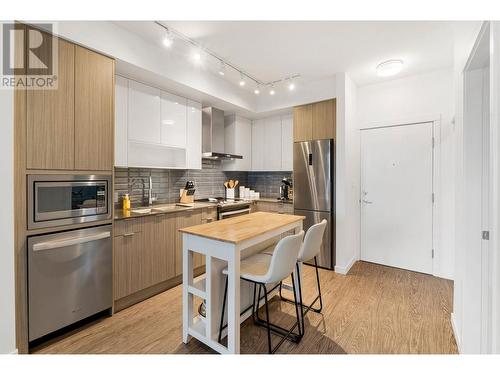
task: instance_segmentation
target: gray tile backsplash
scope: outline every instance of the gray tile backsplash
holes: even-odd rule
[[[268,198],[279,198],[281,181],[284,177],[292,178],[292,172],[248,172],[248,186],[254,190],[261,193],[261,197]]]
[[[203,160],[202,170],[183,170],[128,168],[115,168],[115,205],[120,206],[122,197],[129,191],[133,207],[143,205],[142,197],[147,195],[150,173],[153,181],[153,194],[157,197],[156,204],[167,203],[175,203],[179,201],[179,190],[184,188],[186,181],[190,180],[194,182],[196,190],[195,199],[202,199],[210,197],[224,197],[225,191],[223,184],[228,179],[238,180],[240,185],[243,185],[261,193],[261,197],[275,198],[279,196],[279,187],[284,176],[290,177],[292,172],[250,172],[222,171],[221,162],[216,160]]]

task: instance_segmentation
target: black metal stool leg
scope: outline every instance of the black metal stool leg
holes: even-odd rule
[[[299,264],[297,262],[296,267],[297,276],[298,284],[298,294],[297,298],[294,294],[295,302],[296,303],[300,304],[300,308],[301,324],[298,326],[302,329],[299,329],[299,333],[303,336],[305,333],[305,326],[304,317],[305,315],[304,310],[304,306],[302,302],[303,300],[301,281],[301,276]]]
[[[265,285],[260,284],[264,289],[265,304],[266,316],[267,327],[268,345],[268,350],[269,354],[272,354],[271,332],[271,331],[269,315],[268,301],[267,294],[267,290],[265,286]],[[259,297],[260,295],[260,287],[259,289]]]
[[[316,277],[318,290],[318,294],[311,304],[307,306],[302,303],[302,292],[300,289],[300,298],[302,306],[305,310],[303,314],[304,316],[310,311],[308,310],[312,310],[315,312],[320,313],[322,309],[323,305],[322,304],[322,300],[320,284],[319,277],[319,268],[317,265],[317,260],[314,256],[315,264],[313,267],[315,267]],[[281,299],[286,302],[293,303],[294,303],[294,301],[280,295]],[[314,308],[313,306],[319,299],[320,307],[318,308]],[[299,279],[299,284],[300,282],[300,277]]]
[[[321,288],[320,283],[319,272],[319,268],[317,262],[317,257],[315,256],[314,258],[316,273],[317,284],[319,299],[320,306],[319,309],[314,309],[312,310],[319,313],[320,312],[321,312],[323,306],[322,299]]]
[[[298,291],[296,287],[294,275],[292,272],[292,281],[293,291],[295,302],[295,306],[297,322],[298,329],[299,333],[297,342],[301,342],[300,341],[304,334],[303,321],[303,315],[301,312],[299,315],[299,303],[300,305],[300,310],[302,310],[302,306],[300,303],[301,300],[299,300]],[[299,281],[299,289],[300,287],[300,278],[299,274],[297,274],[297,278]],[[302,329],[300,319],[302,316]]]
[[[255,316],[256,294],[256,286],[257,286],[254,282],[253,287],[253,292],[252,309],[252,314],[251,312],[253,322],[255,323],[256,321]],[[258,310],[258,306],[259,300],[257,300],[257,308]]]
[[[221,315],[219,331],[218,340],[219,344],[221,342],[223,326],[225,310],[226,301],[228,288],[228,276],[226,276],[225,286],[224,293],[222,310]]]

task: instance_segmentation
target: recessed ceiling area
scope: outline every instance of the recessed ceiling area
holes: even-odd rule
[[[175,29],[260,79],[264,81],[273,81],[292,74],[300,74],[302,83],[332,76],[339,72],[347,72],[359,86],[383,80],[376,73],[376,67],[380,62],[392,59],[400,59],[404,61],[404,68],[398,76],[400,77],[452,66],[453,62],[453,47],[461,27],[468,27],[468,22],[452,21],[284,21],[162,21],[162,23]]]

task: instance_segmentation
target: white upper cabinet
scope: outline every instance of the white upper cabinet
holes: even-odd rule
[[[115,83],[115,166],[125,167],[128,166],[127,151],[128,133],[127,129],[128,125],[128,80],[125,78],[120,76],[116,76]]]
[[[116,75],[115,104],[115,166],[126,167],[166,168],[179,169],[201,169],[202,127],[201,104]]]
[[[187,99],[162,91],[161,94],[161,144],[173,147],[186,148],[187,121]]]
[[[186,169],[202,169],[202,107],[201,103],[195,102],[187,99],[187,131],[186,154]]]
[[[282,142],[281,151],[281,170],[286,171],[293,171],[293,116],[289,116],[283,116],[281,119],[281,138]]]
[[[128,139],[134,141],[159,144],[161,139],[160,134],[160,90],[131,80],[129,80],[128,111]]]
[[[281,117],[272,117],[264,120],[264,164],[265,170],[272,171],[280,171],[282,164],[281,160],[282,158],[282,142]]]
[[[235,115],[225,116],[225,152],[232,154],[241,155],[243,159],[227,160],[222,161],[224,170],[239,171],[252,171],[252,122],[249,120]]]
[[[254,120],[252,123],[252,171],[293,171],[293,119],[291,115],[279,117],[272,117],[264,119]]]
[[[266,170],[264,167],[264,131],[265,124],[264,120],[261,119],[252,121],[252,141],[251,139],[252,148],[251,152],[252,154],[252,171],[262,171]]]

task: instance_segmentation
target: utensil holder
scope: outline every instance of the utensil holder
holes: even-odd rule
[[[226,188],[226,199],[234,199],[235,197],[235,189],[233,188]]]

